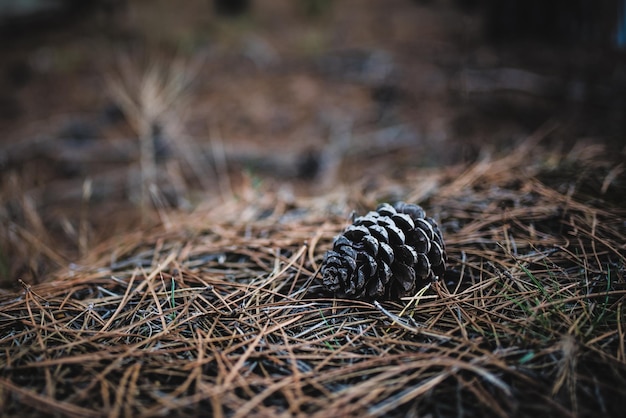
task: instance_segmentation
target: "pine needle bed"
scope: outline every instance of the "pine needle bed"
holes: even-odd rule
[[[284,200],[277,194],[259,192],[192,215],[170,216],[161,228],[142,234],[130,234],[93,251],[87,259],[37,286],[24,283],[22,292],[0,294],[0,410],[3,416],[231,416],[496,416],[620,416],[626,392],[626,277],[626,219],[623,213],[540,181],[545,165],[527,166],[528,148],[503,159],[482,161],[468,167],[406,173],[397,183],[343,190],[319,199]],[[425,205],[442,226],[449,256],[446,278],[402,302],[361,302],[324,297],[314,276],[333,237],[347,225],[350,208],[362,212],[395,196]]]

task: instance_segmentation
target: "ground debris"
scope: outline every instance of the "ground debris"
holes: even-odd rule
[[[437,218],[446,236],[450,266],[443,279],[398,303],[354,301],[321,297],[318,268],[333,239],[348,223],[349,208],[366,207],[385,199],[398,185],[382,183],[375,189],[354,187],[350,193],[293,199],[286,205],[268,191],[258,192],[257,198],[233,200],[211,209],[169,218],[169,226],[123,237],[93,251],[86,259],[40,284],[24,283],[19,291],[0,294],[0,404],[7,415],[36,416],[55,413],[70,416],[130,415],[137,416],[214,414],[237,417],[277,415],[396,416],[436,414],[440,416],[524,416],[541,412],[550,416],[618,416],[626,385],[625,317],[626,223],[622,213],[579,201],[539,182],[525,160],[528,154],[462,168],[441,170],[434,190],[427,175],[429,197],[418,202]],[[415,193],[425,188],[418,181],[410,183]]]

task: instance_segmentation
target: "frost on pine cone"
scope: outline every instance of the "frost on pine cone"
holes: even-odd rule
[[[436,223],[432,218],[426,217],[423,209],[417,205],[399,202],[392,206],[387,203],[380,204],[377,209],[355,219],[352,225],[345,229],[333,242],[333,248],[326,253],[321,268],[322,284],[326,291],[340,297],[346,297],[358,299],[396,299],[407,296],[411,296],[430,281],[443,276],[445,269],[446,254],[442,235]]]

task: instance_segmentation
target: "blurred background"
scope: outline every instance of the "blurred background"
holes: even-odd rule
[[[543,144],[575,153],[579,143],[596,144],[607,160],[618,162],[625,160],[626,108],[626,2],[581,0],[186,0],[182,2],[159,0],[0,0],[0,287],[14,286],[18,277],[31,282],[45,279],[44,274],[78,259],[109,237],[161,222],[168,209],[188,211],[248,193],[279,193],[284,200],[330,193],[339,186],[377,188],[388,179],[402,180],[407,169],[427,170],[475,161],[487,154],[508,153],[535,135]]]

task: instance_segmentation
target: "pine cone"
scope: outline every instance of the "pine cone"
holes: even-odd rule
[[[433,219],[425,216],[424,210],[418,205],[399,202],[392,206],[387,203],[380,204],[376,210],[355,219],[352,225],[345,229],[343,233],[335,238],[332,249],[325,254],[321,269],[323,287],[327,292],[339,297],[346,297],[358,299],[396,299],[407,296],[411,296],[430,281],[443,276],[446,259],[445,248],[441,232]]]

